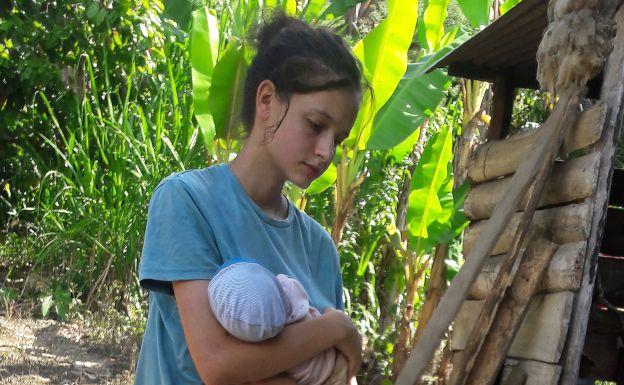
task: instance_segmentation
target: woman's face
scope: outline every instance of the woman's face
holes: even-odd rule
[[[322,91],[306,94],[294,94],[291,98],[289,107],[282,123],[275,132],[273,127],[267,129],[268,140],[267,149],[275,164],[285,177],[300,188],[306,188],[327,169],[334,157],[336,146],[348,137],[357,115],[359,104],[359,97],[353,90],[333,90],[331,91]],[[286,109],[286,102],[279,102],[273,114],[278,124]]]

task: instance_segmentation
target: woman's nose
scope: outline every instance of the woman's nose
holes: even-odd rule
[[[316,147],[316,155],[320,157],[325,161],[329,161],[333,159],[335,149],[334,142],[334,136],[330,133],[326,133],[320,136],[317,142]]]

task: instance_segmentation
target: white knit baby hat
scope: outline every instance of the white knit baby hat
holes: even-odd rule
[[[280,285],[273,274],[256,262],[246,260],[227,264],[221,267],[208,286],[208,295],[211,308],[218,322],[233,336],[244,341],[251,342],[261,341],[275,336],[283,329],[287,317],[290,312],[289,304],[285,297]]]

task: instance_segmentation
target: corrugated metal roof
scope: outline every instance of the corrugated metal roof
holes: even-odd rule
[[[544,31],[548,25],[547,14],[548,0],[523,0],[508,12],[444,57],[434,67],[449,67],[449,75],[492,82],[499,76],[503,75],[511,79],[516,87],[529,88],[537,88],[536,74],[537,70],[536,53]]]

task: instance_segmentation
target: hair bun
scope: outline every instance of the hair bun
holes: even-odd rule
[[[285,29],[289,27],[295,26],[303,22],[288,16],[280,9],[275,9],[271,12],[270,21],[265,23],[258,31],[255,38],[256,46],[259,50],[264,50],[270,45],[271,41]]]

